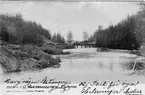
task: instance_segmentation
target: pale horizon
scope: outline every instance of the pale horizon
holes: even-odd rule
[[[55,33],[53,32],[57,32],[61,33],[66,39],[67,33],[67,31],[71,30],[73,32],[73,36],[74,40],[78,40],[81,41],[82,39],[82,34],[85,30],[90,35],[95,32],[95,31],[99,25],[102,25],[104,29],[105,28],[106,28],[111,24],[115,25],[116,24],[129,15],[136,14],[138,10],[139,12],[139,7],[136,2],[48,2],[26,1],[28,2],[20,1],[0,1],[0,14],[5,13],[13,14],[17,13],[21,13],[24,19],[30,21],[28,20],[34,21],[40,24],[46,29],[50,30],[51,34]]]

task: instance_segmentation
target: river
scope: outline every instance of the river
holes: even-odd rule
[[[29,72],[25,72],[15,73],[4,75],[3,76],[2,80],[9,77],[15,79],[24,78],[29,79],[27,78],[31,77],[34,79],[41,79],[45,77],[46,76],[49,78],[55,78],[59,80],[70,80],[73,82],[88,81],[92,81],[97,79],[104,80],[131,80],[135,81],[137,80],[144,81],[145,77],[143,76],[131,75],[127,75],[132,72],[133,72],[134,60],[136,56],[137,55],[121,52],[98,52],[96,48],[76,48],[78,49],[73,49],[63,50],[71,52],[71,54],[65,55],[58,55],[53,57],[60,57],[62,61],[60,64],[62,65],[58,68],[47,68],[39,71]]]

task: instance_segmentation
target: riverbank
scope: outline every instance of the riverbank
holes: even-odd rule
[[[41,47],[34,45],[20,45],[22,46],[16,45],[9,44],[5,45],[1,45],[0,50],[0,63],[4,73],[14,72],[25,71],[29,70],[32,71],[41,69],[49,67],[59,67],[60,65],[59,63],[61,62],[60,58],[54,58],[53,59],[52,54],[57,54],[55,55],[62,54],[66,54],[69,52],[64,52],[60,49],[58,49],[54,46],[41,46]]]
[[[101,58],[103,57],[103,59],[99,61],[101,61],[106,58],[114,58],[114,60],[117,60],[119,58],[124,59],[129,58],[127,59],[133,60],[128,64],[126,65],[132,64],[131,66],[132,70],[131,71],[128,75],[141,75],[145,76],[145,57],[142,55],[140,54],[144,53],[140,51],[142,50],[134,51],[133,53],[133,50],[126,50],[112,49],[108,49],[103,51],[98,48],[92,48],[90,49],[84,48],[80,49],[76,49],[78,50],[73,49],[69,50],[65,50],[65,51],[69,51],[72,53],[66,56],[65,55],[63,56],[62,54],[61,58],[64,59],[78,59],[83,58],[87,59],[92,58]],[[104,61],[106,62],[105,59]]]
[[[58,68],[47,68],[40,70],[32,72],[28,71],[24,72],[16,73],[9,74],[4,77],[7,78],[13,78],[18,79],[22,77],[26,79],[27,79],[30,77],[36,79],[41,79],[46,76],[51,79],[64,80],[71,80],[72,83],[80,82],[81,81],[85,81],[102,80],[129,80],[127,81],[135,80],[142,81],[144,78],[144,76],[139,74],[133,74],[134,58],[137,56],[133,54],[122,53],[116,52],[98,52],[97,53],[96,48],[79,48],[75,49],[69,49],[63,50],[71,53],[67,55],[53,55],[56,57],[60,57],[61,61],[60,64],[62,65]]]
[[[145,46],[141,46],[138,50],[127,50],[113,49],[107,49],[102,51],[107,52],[115,52],[124,53],[137,55],[134,57],[134,62],[133,60],[134,63],[134,65],[133,70],[135,70],[128,74],[129,76],[132,75],[130,76],[134,75],[139,75],[143,76],[141,75],[145,76]],[[101,51],[103,50],[99,49],[97,50],[101,50]]]

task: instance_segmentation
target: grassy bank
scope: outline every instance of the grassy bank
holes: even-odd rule
[[[74,45],[70,44],[66,44],[62,45],[56,45],[57,48],[64,49],[74,49],[75,48]]]
[[[56,67],[60,66],[60,59],[58,58],[53,58],[52,55],[64,54],[68,54],[68,52],[63,52],[63,50],[64,48],[57,47],[56,45],[45,45],[48,44],[54,43],[51,38],[52,37],[50,31],[44,28],[39,24],[35,23],[37,22],[28,21],[24,20],[21,14],[10,15],[8,14],[0,14],[0,63],[2,67],[4,72],[24,71],[27,70],[34,70],[41,69],[49,67]]]
[[[43,46],[38,46],[46,53],[56,55],[65,54],[69,54],[69,52],[63,52],[63,50],[64,48],[60,46],[54,45],[41,45]]]
[[[46,53],[39,47],[35,45],[23,45],[21,46],[17,45],[13,45],[7,44],[9,45],[2,45],[0,48],[0,63],[2,67],[3,71],[7,73],[8,72],[22,71],[31,70],[36,70],[45,68],[50,67],[58,67],[60,66],[59,62],[60,64],[60,59],[58,58],[53,58],[50,54]]]

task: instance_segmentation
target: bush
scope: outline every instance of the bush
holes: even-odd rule
[[[55,48],[57,47],[54,45],[44,45],[40,47],[45,53],[57,55],[58,54],[63,54],[63,53],[62,49]]]

